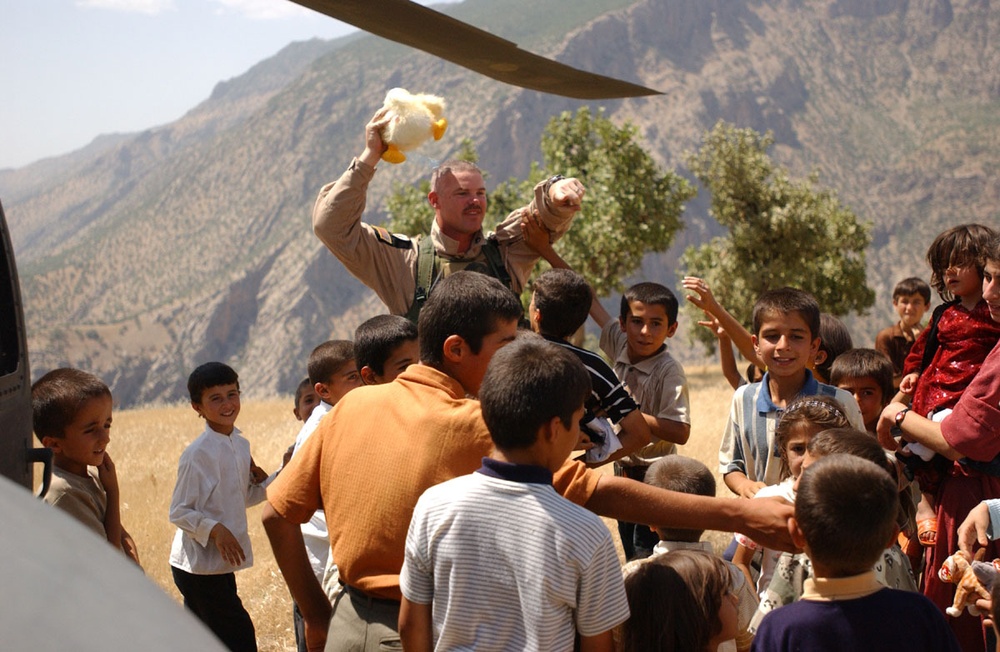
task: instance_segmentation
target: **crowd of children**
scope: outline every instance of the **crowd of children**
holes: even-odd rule
[[[232,650],[256,650],[255,628],[238,594],[235,572],[253,564],[245,509],[266,499],[264,527],[296,605],[292,616],[298,649],[515,650],[984,650],[992,639],[977,616],[945,617],[952,593],[935,570],[956,549],[990,548],[1000,515],[1000,415],[1000,281],[1000,235],[981,225],[957,226],[936,237],[927,254],[932,284],[944,301],[924,325],[931,288],[917,277],[902,280],[892,295],[899,322],[879,333],[873,348],[854,348],[847,328],[802,290],[781,287],[757,297],[749,331],[717,302],[704,280],[687,276],[682,284],[719,339],[722,371],[735,390],[719,445],[718,474],[735,498],[717,499],[714,472],[677,452],[690,436],[692,418],[684,369],[668,351],[667,341],[677,331],[678,299],[660,283],[640,282],[624,292],[616,319],[598,303],[585,279],[566,265],[526,220],[525,241],[555,268],[536,277],[526,320],[536,335],[518,327],[522,307],[500,283],[474,272],[456,272],[441,281],[414,322],[385,314],[360,324],[352,341],[327,341],[313,349],[294,397],[294,416],[303,423],[279,470],[269,477],[254,461],[236,422],[241,408],[238,373],[217,361],[193,369],[186,389],[205,430],[181,455],[168,519],[177,527],[169,562],[184,604]],[[41,377],[32,387],[35,435],[54,454],[54,479],[46,500],[78,519],[136,563],[140,557],[121,521],[117,471],[107,452],[113,405],[110,389],[92,374],[60,368]],[[705,528],[736,532],[725,561],[700,539]],[[600,328],[601,356],[576,345],[588,313]],[[625,567],[599,514],[618,520]],[[596,474],[591,468],[614,462],[614,475]],[[743,378],[732,347],[750,364]]]

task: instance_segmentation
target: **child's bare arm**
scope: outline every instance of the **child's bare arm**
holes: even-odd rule
[[[763,482],[757,481],[752,481],[743,473],[739,471],[732,471],[723,476],[724,481],[728,488],[734,493],[745,498],[752,498],[762,488],[767,485]]]
[[[433,638],[432,605],[411,602],[404,597],[401,602],[398,624],[401,642],[406,652],[431,652],[433,648]]]
[[[552,246],[550,234],[536,218],[526,216],[521,220],[522,232],[526,243],[554,268],[572,270],[571,266],[559,256]],[[612,318],[599,302],[595,294],[591,302],[590,315],[601,328]]]
[[[123,530],[120,515],[120,499],[119,486],[115,466],[109,454],[105,451],[104,459],[101,465],[97,467],[99,479],[106,493],[107,502],[104,523],[107,540],[117,548],[121,548]]]
[[[732,342],[740,352],[743,357],[763,370],[765,366],[754,349],[751,334],[722,306],[718,303],[707,284],[703,279],[696,277],[685,277],[682,281],[682,287],[695,293],[686,295],[686,299],[705,312],[716,318],[721,326],[729,335]]]
[[[734,389],[740,386],[742,379],[733,352],[731,339],[726,330],[722,327],[717,318],[707,311],[703,311],[706,316],[706,320],[698,321],[698,325],[708,328],[715,334],[718,340],[720,365],[724,376]]]
[[[653,437],[663,441],[667,441],[681,445],[686,444],[689,438],[690,432],[690,424],[670,419],[659,418],[648,414],[643,415]]]
[[[122,529],[121,547],[126,556],[128,557],[137,565],[141,567],[141,563],[135,542],[130,534],[123,528]]]
[[[612,635],[612,630],[609,630],[593,636],[580,636],[580,652],[613,652],[614,648],[614,643]]]
[[[621,430],[618,435],[622,448],[617,451],[601,462],[590,466],[599,467],[627,456],[640,449],[652,441],[651,432],[644,414],[637,408],[624,417],[620,422]]]
[[[738,543],[731,562],[738,567],[745,577],[750,586],[754,586],[754,582],[751,574],[750,567],[755,551],[741,543]]]

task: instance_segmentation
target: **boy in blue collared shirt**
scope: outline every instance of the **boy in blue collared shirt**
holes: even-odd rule
[[[863,431],[865,427],[858,405],[850,393],[818,382],[807,368],[819,350],[820,309],[814,298],[806,292],[793,288],[783,288],[766,292],[754,304],[752,343],[768,370],[760,382],[739,387],[734,393],[730,414],[720,447],[719,470],[731,492],[750,499],[764,486],[775,484],[780,480],[780,453],[774,444],[774,427],[788,403],[798,396],[822,395],[834,398],[843,406],[850,425]]]

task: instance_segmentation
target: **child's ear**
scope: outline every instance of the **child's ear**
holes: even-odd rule
[[[751,343],[755,351],[759,356],[759,347],[758,349],[759,340],[758,336],[756,334],[752,334],[751,337]]]
[[[43,447],[50,449],[55,453],[61,452],[61,439],[59,438],[48,436],[44,436],[41,440]]]
[[[790,517],[787,524],[790,535],[794,545],[799,548],[805,550],[806,546],[806,539],[795,517]]]
[[[299,409],[297,405],[293,408],[293,415],[295,416],[296,420],[302,421],[303,419],[301,418]]]
[[[676,332],[679,325],[679,321],[674,321],[668,328],[667,332],[666,337],[669,338],[673,337]]]
[[[626,318],[619,316],[618,321],[620,328],[622,332],[626,332]]]
[[[447,337],[443,345],[443,356],[444,360],[453,363],[460,362],[464,356],[466,347],[466,343],[463,337],[456,334],[452,334]]]
[[[204,417],[201,407],[200,403],[195,402],[191,402],[191,406],[193,410],[197,413],[199,417]]]
[[[374,372],[370,366],[366,365],[360,369],[359,373],[365,385],[373,385],[377,384],[376,376]]]
[[[317,382],[314,387],[315,392],[323,401],[328,402],[330,395],[330,391],[326,384],[321,382]]]
[[[828,353],[820,348],[814,357],[813,362],[815,366],[820,366],[825,362],[828,357]]]

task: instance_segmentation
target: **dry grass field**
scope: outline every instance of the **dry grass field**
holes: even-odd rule
[[[115,413],[109,450],[119,471],[122,499],[122,521],[137,543],[143,566],[150,579],[179,601],[180,597],[173,584],[168,564],[169,551],[175,529],[168,521],[168,510],[176,473],[176,465],[182,450],[201,432],[202,422],[188,405],[119,411]],[[294,650],[290,597],[272,555],[260,521],[261,506],[255,506],[248,513],[255,562],[252,568],[237,574],[240,594],[256,626],[259,648],[263,652]],[[724,425],[732,392],[716,367],[688,368],[693,421],[690,443],[681,449],[681,453],[701,460],[714,469],[716,465],[718,445]],[[238,425],[250,441],[253,455],[258,464],[270,472],[276,468],[286,447],[293,441],[299,425],[293,416],[291,398],[244,402]],[[728,534],[706,533],[719,550],[730,539]],[[719,478],[719,495],[731,496]],[[616,542],[618,532],[609,520]]]

